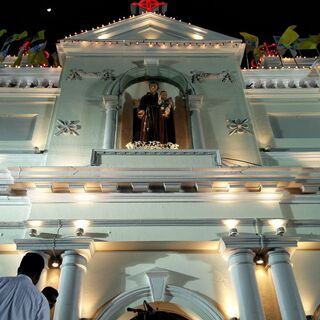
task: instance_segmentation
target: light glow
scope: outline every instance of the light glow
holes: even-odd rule
[[[31,220],[33,221],[28,221],[28,225],[33,228],[37,228],[42,226],[43,225],[43,221],[37,220]]]
[[[271,219],[268,221],[270,225],[275,229],[273,230],[277,230],[280,227],[285,227],[287,222],[285,219]]]
[[[241,221],[234,219],[225,219],[227,220],[223,220],[224,225],[229,229],[235,228],[239,223]]]
[[[90,225],[90,221],[88,220],[75,220],[73,223],[74,225],[77,229],[80,228],[84,229],[84,230]]]

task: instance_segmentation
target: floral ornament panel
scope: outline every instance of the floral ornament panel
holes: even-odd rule
[[[105,69],[100,72],[89,72],[85,71],[82,69],[78,69],[74,68],[76,69],[70,69],[70,71],[66,78],[66,80],[83,80],[84,78],[89,79],[97,79],[106,81],[109,80],[114,81],[116,78],[114,74],[114,70],[112,69]]]
[[[230,136],[236,134],[253,134],[253,133],[250,129],[250,127],[248,119],[247,118],[242,120],[241,119],[229,120],[227,120],[227,127],[229,130],[229,134]]]
[[[80,121],[78,120],[70,121],[64,120],[66,121],[58,119],[57,122],[58,123],[57,128],[59,131],[54,134],[56,136],[60,136],[61,134],[68,135],[66,134],[77,136],[79,136],[78,130],[82,129],[81,128]]]
[[[191,81],[192,83],[197,82],[195,81],[202,82],[203,80],[207,80],[220,79],[223,83],[228,82],[232,83],[233,81],[233,79],[231,73],[228,71],[222,71],[218,73],[209,73],[201,71],[193,70],[195,71],[190,71],[191,75]]]
[[[146,142],[142,141],[135,141],[133,142],[129,142],[126,146],[127,149],[147,149],[152,150],[171,149],[179,149],[179,145],[170,142],[163,144],[158,141],[150,141]]]

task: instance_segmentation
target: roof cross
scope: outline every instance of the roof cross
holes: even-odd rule
[[[152,12],[155,11],[161,11],[161,13],[165,13],[167,5],[167,3],[165,2],[160,2],[157,0],[141,0],[138,2],[134,2],[131,4],[132,10],[133,11],[139,8],[141,12],[142,11]]]

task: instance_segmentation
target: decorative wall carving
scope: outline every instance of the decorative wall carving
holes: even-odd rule
[[[80,121],[78,120],[72,120],[70,121],[66,120],[62,120],[58,119],[57,122],[58,122],[57,129],[60,130],[53,135],[58,136],[62,134],[66,135],[68,134],[76,136],[79,136],[78,130],[82,129],[81,128],[81,125],[79,125]]]
[[[229,130],[229,134],[230,136],[236,134],[242,134],[247,133],[252,134],[252,132],[250,129],[249,123],[247,118],[242,120],[241,119],[227,120],[227,127]]]
[[[114,73],[114,69],[105,69],[100,72],[88,72],[81,69],[80,69],[75,68],[70,70],[68,76],[67,74],[66,80],[82,80],[85,78],[89,79],[96,78],[100,79],[105,81],[110,80],[114,81],[116,78],[113,73]]]
[[[227,82],[231,82],[232,84],[233,80],[231,74],[229,71],[222,71],[218,73],[209,73],[202,71],[195,70],[190,72],[192,76],[191,80],[193,84],[195,81],[202,82],[203,80],[207,80],[220,79],[223,83]]]

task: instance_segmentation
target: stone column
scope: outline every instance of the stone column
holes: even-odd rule
[[[200,111],[202,107],[203,103],[203,96],[201,95],[189,95],[188,97],[188,101],[191,117],[191,128],[192,132],[193,148],[196,149],[204,149],[205,147],[205,142],[204,135],[201,118]]]
[[[103,145],[103,149],[114,149],[115,145],[115,139],[117,124],[117,117],[119,104],[119,100],[118,96],[112,95],[108,96],[104,96],[103,99],[103,105],[105,109],[106,114],[105,115],[105,127]]]
[[[306,318],[300,296],[295,279],[290,259],[290,255],[286,249],[280,248],[282,249],[277,249],[268,253],[268,261],[270,268],[276,293],[278,300],[281,314],[283,320],[305,320]]]
[[[83,282],[84,275],[87,269],[87,260],[84,256],[73,250],[68,250],[62,255],[63,261],[61,267],[60,281],[59,288],[59,295],[55,309],[54,320],[79,320],[81,313],[81,296],[82,292]]]
[[[239,305],[240,319],[243,320],[264,320],[265,317],[258,289],[255,273],[253,260],[254,254],[251,250],[245,249],[238,249],[236,250],[230,250],[228,254],[229,270],[231,274],[232,283],[235,289],[238,300]]]

